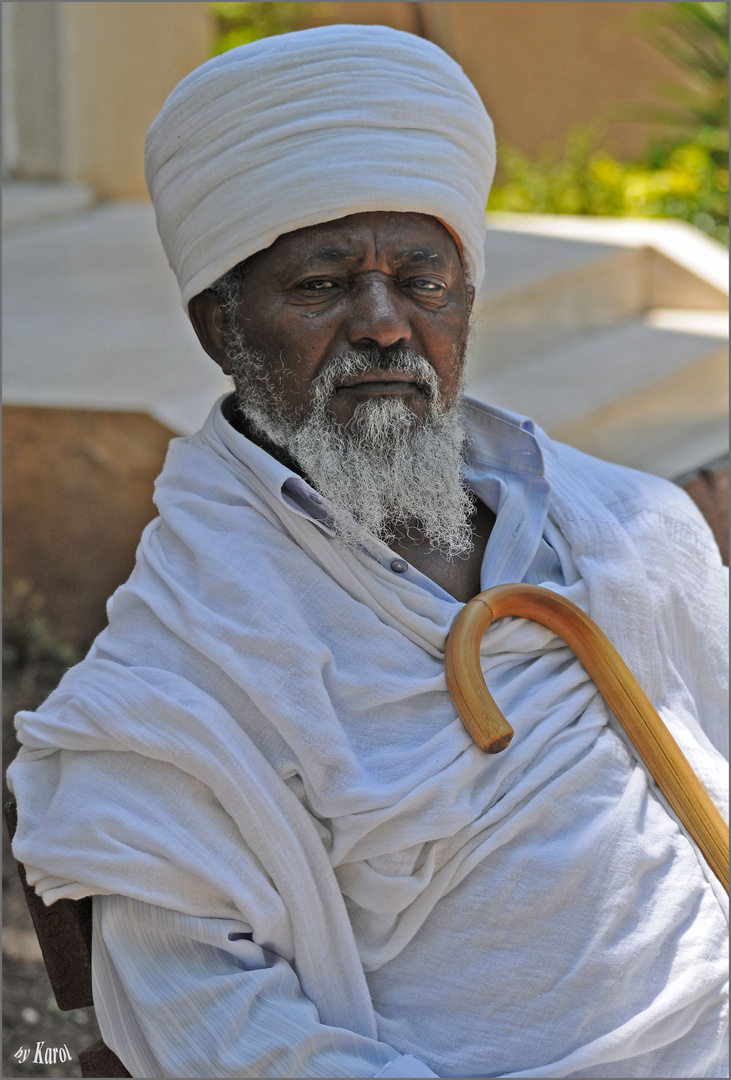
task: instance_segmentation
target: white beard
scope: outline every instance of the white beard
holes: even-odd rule
[[[253,429],[290,454],[315,488],[331,503],[336,533],[349,543],[363,542],[365,530],[388,544],[415,529],[449,558],[468,555],[472,548],[471,523],[474,501],[464,482],[464,448],[467,439],[457,399],[450,407],[439,402],[439,380],[432,366],[423,358],[404,348],[382,355],[379,350],[352,352],[335,357],[312,383],[310,412],[302,422],[287,417],[280,391],[273,381],[266,357],[245,347],[240,339],[228,344],[238,409]],[[420,420],[402,399],[393,397],[374,398],[358,404],[347,427],[338,424],[326,408],[338,382],[380,365],[414,374],[427,396],[427,415]]]

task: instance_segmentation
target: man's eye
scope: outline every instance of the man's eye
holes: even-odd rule
[[[409,287],[425,293],[439,294],[443,291],[445,287],[443,283],[435,280],[417,278],[411,280],[407,283]]]
[[[300,288],[308,292],[315,293],[323,293],[331,291],[337,288],[337,283],[330,279],[311,279],[301,283]]]

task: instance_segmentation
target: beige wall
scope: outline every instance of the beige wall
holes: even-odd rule
[[[62,39],[65,52],[63,65],[66,124],[66,178],[90,183],[101,197],[122,198],[146,198],[142,156],[145,134],[152,120],[177,82],[209,56],[212,27],[206,7],[203,3],[149,2],[68,2],[58,5],[63,11]]]
[[[675,66],[634,32],[642,10],[659,5],[640,3],[527,3],[459,3],[447,5],[452,22],[453,53],[474,80],[495,122],[498,137],[534,154],[546,140],[561,140],[568,124],[611,115],[615,103],[652,101],[658,80],[677,76]],[[643,124],[611,122],[608,134],[619,155],[641,153],[648,133]]]
[[[409,2],[371,2],[347,2],[326,4],[327,16],[319,19],[306,20],[304,25],[328,23],[375,24],[387,25],[397,29],[416,34],[424,34],[422,8],[429,6],[440,7],[444,4],[426,4]]]

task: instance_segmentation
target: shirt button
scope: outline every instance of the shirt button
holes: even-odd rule
[[[394,559],[390,564],[390,569],[395,573],[401,574],[406,572],[408,569],[408,564],[404,560],[398,559]]]

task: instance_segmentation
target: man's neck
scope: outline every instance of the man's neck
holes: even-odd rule
[[[393,551],[439,585],[458,600],[467,602],[480,592],[482,563],[487,543],[495,521],[494,513],[479,500],[475,498],[475,511],[471,519],[473,548],[468,555],[449,559],[439,548],[432,548],[417,526],[397,538],[390,546]]]

